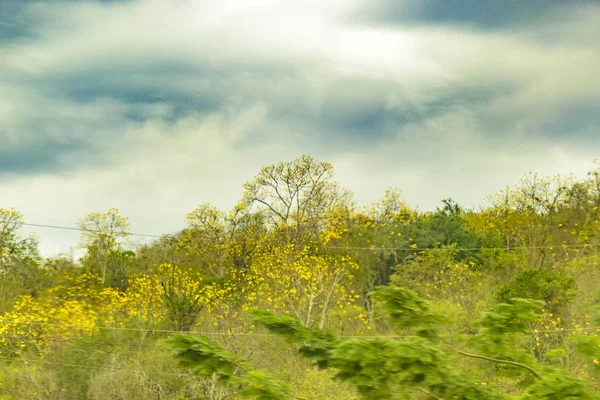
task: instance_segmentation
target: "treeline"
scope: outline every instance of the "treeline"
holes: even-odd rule
[[[365,208],[356,204],[350,191],[336,183],[332,165],[306,156],[263,168],[244,188],[243,196],[233,209],[225,212],[205,203],[188,214],[185,229],[144,246],[132,247],[128,220],[115,209],[88,215],[79,222],[86,254],[80,261],[64,257],[42,259],[35,240],[18,233],[24,218],[16,209],[0,209],[0,399],[147,399],[227,399],[235,396],[262,399],[302,398],[307,399],[541,399],[596,398],[600,345],[600,322],[595,322],[596,293],[600,288],[598,264],[600,240],[600,166],[594,167],[584,179],[526,175],[518,184],[490,197],[483,207],[467,210],[448,198],[435,211],[423,212],[406,205],[398,191],[390,190],[379,201]]]

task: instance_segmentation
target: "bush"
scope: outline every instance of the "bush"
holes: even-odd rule
[[[495,295],[498,302],[508,303],[513,298],[527,298],[545,301],[548,309],[556,311],[571,301],[577,293],[577,284],[572,276],[550,270],[534,269],[527,269],[520,272],[508,283],[500,287]]]

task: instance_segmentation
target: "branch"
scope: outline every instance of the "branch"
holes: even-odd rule
[[[270,205],[264,201],[260,199],[256,198],[256,195],[252,200],[257,201],[268,207],[272,212],[281,218],[283,222],[287,222],[287,221],[283,215],[279,212],[277,211]]]
[[[542,376],[536,371],[532,368],[524,364],[517,362],[506,360],[502,360],[488,357],[480,355],[472,354],[461,351],[457,349],[453,349],[460,354],[467,357],[486,360],[492,362],[503,364],[511,365],[523,368],[527,370],[534,375],[537,379],[542,380]]]
[[[425,389],[420,387],[416,387],[416,389],[429,396],[437,400],[443,400],[442,398],[438,397],[432,393]]]

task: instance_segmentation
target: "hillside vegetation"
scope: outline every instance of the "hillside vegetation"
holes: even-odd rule
[[[80,221],[81,243],[88,251],[82,260],[39,257],[36,241],[19,233],[24,218],[16,209],[0,209],[0,400],[9,399],[274,399],[479,399],[600,399],[600,315],[596,313],[600,280],[600,164],[583,179],[526,175],[519,183],[496,194],[479,208],[465,209],[450,199],[443,200],[437,210],[425,213],[411,207],[392,189],[368,208],[355,204],[352,193],[335,182],[332,165],[305,157],[263,168],[244,188],[243,196],[233,209],[225,212],[205,203],[188,213],[185,230],[142,246],[131,246],[129,220],[115,209],[87,215]]]

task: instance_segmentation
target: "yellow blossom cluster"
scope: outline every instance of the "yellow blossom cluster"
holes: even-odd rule
[[[197,273],[190,272],[169,264],[161,264],[156,267],[152,275],[139,274],[130,277],[127,291],[121,292],[112,288],[102,286],[100,277],[87,273],[78,276],[64,275],[64,282],[48,290],[39,297],[23,296],[19,298],[11,311],[0,316],[0,351],[7,354],[14,354],[28,348],[40,350],[64,341],[91,334],[100,326],[109,326],[122,327],[129,322],[140,321],[144,323],[159,322],[165,318],[164,295],[163,283],[169,279],[173,282],[177,282],[177,290],[183,293],[188,293],[204,305],[205,309],[212,310],[232,291],[232,285],[205,284]]]
[[[257,307],[294,315],[309,326],[323,326],[331,310],[348,307],[354,307],[358,296],[353,289],[354,275],[359,266],[348,256],[316,254],[307,247],[297,248],[293,245],[264,247],[258,252],[250,269],[244,274],[247,302],[244,308]]]
[[[158,297],[162,290],[161,282],[173,281],[177,283],[178,289],[181,293],[187,293],[195,299],[202,303],[207,311],[211,311],[215,308],[233,292],[234,287],[230,281],[222,284],[214,282],[206,283],[200,273],[196,271],[186,270],[171,264],[163,264],[156,266],[150,286],[153,290],[151,296]]]
[[[476,282],[479,286],[484,279],[481,272],[475,269],[473,263],[451,262],[434,271],[430,279],[425,279],[422,284],[426,297],[430,299],[437,299],[441,298],[451,300],[454,302],[461,304],[469,300],[471,296],[470,293]]]
[[[0,316],[0,353],[5,354],[18,354],[27,349],[41,350],[47,346],[56,345],[63,341],[86,335],[90,335],[93,331],[96,323],[97,315],[88,305],[75,300],[53,301],[44,301],[28,296],[22,296],[16,303],[12,311]]]

